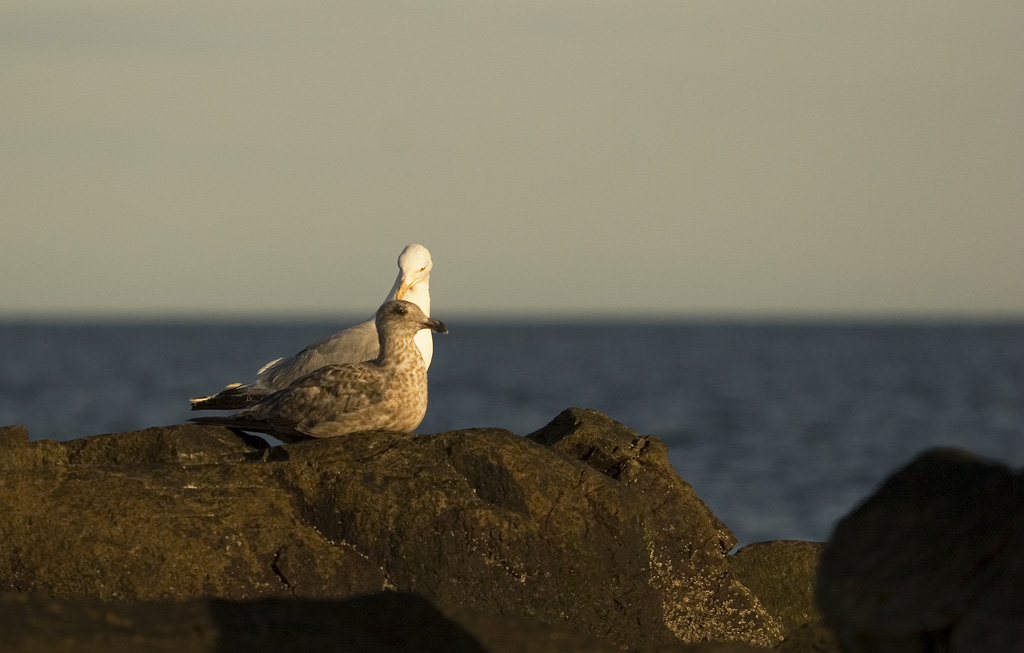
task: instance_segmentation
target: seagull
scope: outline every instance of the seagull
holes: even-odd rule
[[[293,356],[275,359],[258,370],[255,381],[247,384],[232,383],[213,395],[190,398],[191,410],[235,410],[243,408],[275,391],[281,390],[300,377],[326,365],[361,362],[375,358],[379,349],[377,332],[373,316],[364,322],[341,331],[308,346]],[[385,302],[397,299],[415,303],[429,318],[430,310],[429,278],[432,267],[432,259],[426,247],[416,244],[405,246],[398,259],[399,273]],[[416,334],[415,341],[421,353],[425,366],[429,368],[433,352],[431,329],[425,329]]]
[[[196,417],[189,420],[194,423],[221,425],[240,430],[264,433],[286,442],[295,442],[308,439],[333,437],[359,431],[384,430],[411,432],[421,423],[427,408],[427,371],[423,357],[414,340],[415,335],[425,329],[442,333],[448,332],[444,323],[427,317],[417,305],[402,299],[384,302],[375,314],[375,324],[379,342],[379,354],[372,360],[356,363],[327,365],[297,379],[283,389],[261,398],[239,412],[229,415]]]

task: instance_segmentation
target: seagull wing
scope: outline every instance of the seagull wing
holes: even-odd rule
[[[282,358],[269,362],[259,370],[255,385],[272,391],[281,389],[301,377],[325,366],[362,362],[376,358],[379,351],[379,341],[373,320],[368,320],[311,344],[293,356]]]
[[[287,388],[269,396],[258,404],[243,412],[247,416],[278,427],[293,429],[297,432],[318,437],[340,434],[346,428],[357,430],[365,413],[384,400],[385,382],[378,370],[366,364],[325,366],[299,379]]]

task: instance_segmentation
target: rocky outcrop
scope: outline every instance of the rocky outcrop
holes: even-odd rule
[[[778,644],[793,621],[776,606],[769,609],[741,579],[728,555],[736,539],[669,465],[665,446],[655,437],[643,436],[595,411],[568,409],[539,432],[524,437],[499,429],[474,429],[427,435],[375,432],[275,447],[218,427],[179,426],[83,438],[69,442],[29,442],[23,428],[0,428],[0,590],[67,600],[168,601],[193,611],[197,602],[288,599],[312,602],[346,599],[394,590],[420,597],[445,615],[469,614],[514,620],[559,632],[574,631],[619,646],[653,648],[707,640],[723,642],[721,651]],[[473,636],[480,642],[495,631],[483,628]]]
[[[1003,466],[981,460],[965,452],[945,449],[927,452],[888,479],[875,494],[840,522],[821,558],[817,597],[822,611],[847,651],[904,651],[1001,652],[1024,651],[1024,477]]]

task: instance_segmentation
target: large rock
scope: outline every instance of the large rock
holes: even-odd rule
[[[904,651],[1003,652],[1024,651],[1024,477],[1001,465],[985,462],[963,451],[941,449],[927,452],[888,479],[877,492],[838,524],[833,537],[822,555],[818,583],[818,600],[822,611],[848,651]]]
[[[337,599],[392,589],[420,594],[446,613],[463,609],[580,631],[622,646],[657,646],[716,639],[770,647],[783,637],[779,623],[735,576],[726,555],[736,540],[669,465],[664,445],[593,411],[570,409],[527,439],[500,429],[475,429],[428,435],[374,432],[272,448],[217,427],[184,426],[85,438],[70,442],[29,442],[22,429],[0,430],[0,590],[41,593],[52,597],[132,600],[243,599],[278,597]]]

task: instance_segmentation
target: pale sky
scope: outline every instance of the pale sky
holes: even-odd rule
[[[431,285],[435,315],[780,316],[1024,316],[1024,3],[907,1],[639,2],[559,1],[473,2],[354,2],[8,0],[0,4],[0,315],[194,316],[371,313],[389,291],[401,247],[415,241],[429,247],[436,261]]]

